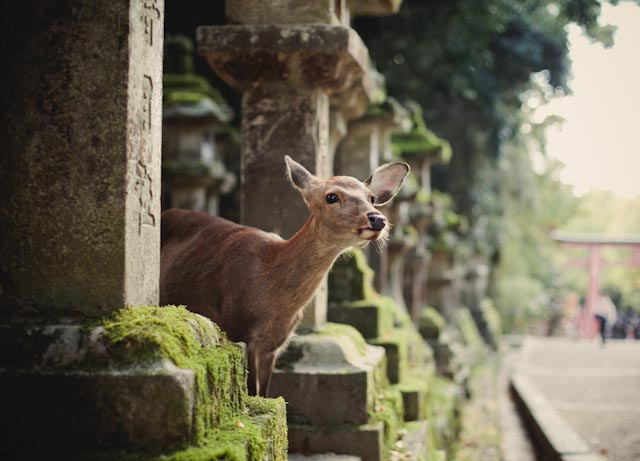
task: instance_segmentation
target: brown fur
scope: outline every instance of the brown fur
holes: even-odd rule
[[[368,241],[383,238],[388,227],[380,231],[370,230],[368,214],[381,215],[370,202],[372,192],[389,200],[396,193],[408,171],[408,166],[400,164],[382,167],[375,174],[391,177],[383,187],[374,180],[369,185],[349,177],[337,177],[321,181],[287,156],[288,173],[291,180],[300,191],[312,213],[302,228],[290,239],[285,241],[275,235],[202,213],[182,210],[169,210],[162,213],[161,231],[162,239],[160,304],[183,304],[193,311],[210,318],[224,330],[232,341],[242,341],[247,344],[249,360],[249,391],[253,394],[266,395],[277,353],[301,319],[303,307],[311,300],[323,278],[339,254],[353,245],[366,245]],[[339,203],[329,204],[325,198],[331,192],[339,197]]]

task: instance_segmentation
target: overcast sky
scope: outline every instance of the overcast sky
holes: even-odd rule
[[[591,188],[611,190],[619,195],[630,197],[640,197],[640,7],[632,3],[625,3],[616,7],[604,5],[600,23],[606,23],[618,25],[614,47],[606,49],[582,36],[579,28],[571,25],[570,34],[572,67],[574,79],[569,83],[574,95],[554,100],[538,110],[539,114],[558,114],[567,120],[560,129],[552,128],[548,130],[548,153],[566,164],[560,180],[574,186],[575,191],[579,196]]]

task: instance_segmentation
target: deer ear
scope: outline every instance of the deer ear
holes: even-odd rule
[[[293,185],[298,189],[302,191],[306,189],[315,178],[309,171],[300,164],[292,159],[290,156],[286,155],[285,157],[286,169],[286,173],[288,178]]]
[[[375,206],[381,206],[385,204],[393,198],[397,194],[410,170],[409,164],[403,163],[393,163],[384,165],[380,167],[364,182],[370,190],[375,195]]]

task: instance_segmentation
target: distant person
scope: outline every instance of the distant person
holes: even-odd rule
[[[604,345],[606,340],[606,332],[607,324],[614,324],[617,319],[617,315],[616,308],[609,296],[599,295],[596,300],[594,311],[594,315],[598,324],[598,329],[601,339],[602,344]]]

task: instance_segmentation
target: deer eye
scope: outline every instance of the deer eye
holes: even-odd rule
[[[372,195],[370,198],[371,203],[372,205],[375,204],[376,199],[375,196]]]
[[[339,201],[339,197],[336,194],[330,193],[326,195],[326,200],[328,204],[332,204],[337,202]]]

